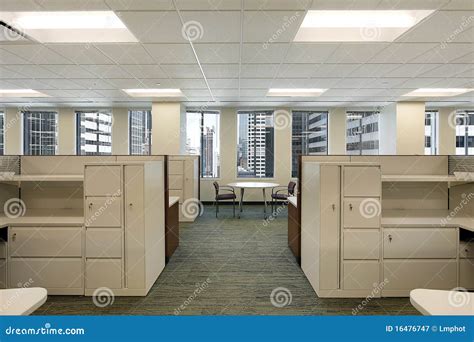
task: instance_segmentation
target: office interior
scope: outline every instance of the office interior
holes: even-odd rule
[[[470,0],[269,1],[257,0],[192,1],[186,0],[104,0],[65,2],[50,0],[3,0],[0,6],[0,262],[0,315],[474,315],[474,140],[474,3]]]

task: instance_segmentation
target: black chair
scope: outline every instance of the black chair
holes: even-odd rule
[[[236,199],[237,197],[233,188],[229,186],[220,186],[217,182],[213,182],[213,185],[215,189],[215,201],[214,203],[216,207],[216,218],[218,217],[219,207],[219,203],[220,201],[231,200],[233,201],[233,215],[235,218],[235,205]],[[220,191],[225,191],[229,193],[221,194]]]
[[[272,215],[274,212],[274,206],[275,202],[280,201],[288,202],[287,201],[289,196],[294,196],[295,191],[296,183],[292,181],[290,181],[287,186],[281,186],[272,188],[272,190],[271,199],[272,199],[271,203]]]

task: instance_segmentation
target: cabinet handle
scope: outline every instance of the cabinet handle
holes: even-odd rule
[[[133,207],[133,203],[129,203],[129,207],[132,208]]]
[[[91,210],[93,206],[93,205],[92,201],[90,204],[89,202],[89,209]]]
[[[17,235],[17,233],[14,233],[12,236],[12,240],[15,240]]]
[[[349,204],[349,208],[352,212],[353,208],[352,204]]]
[[[390,233],[388,236],[389,242],[392,242],[392,236]]]
[[[333,211],[335,211],[336,207],[335,203],[334,205],[333,203],[332,206]]]
[[[467,253],[469,252],[469,249],[466,248],[464,251]]]

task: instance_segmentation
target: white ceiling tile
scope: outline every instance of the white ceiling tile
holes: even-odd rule
[[[254,43],[244,43],[242,51],[242,63],[282,63],[285,55],[289,45],[286,43],[274,43],[270,44]]]
[[[145,49],[139,44],[132,43],[130,44],[96,44],[95,46],[103,53],[118,64],[154,64],[155,62]]]
[[[398,77],[394,78],[388,78],[364,79],[364,81],[358,86],[361,88],[394,88],[398,87],[403,83],[407,81],[407,78]],[[338,87],[342,87],[341,84],[346,80],[343,80],[339,85],[338,83]]]
[[[67,58],[73,62],[77,64],[113,64],[113,61],[100,51],[92,45],[88,44],[48,44],[47,46],[61,55]]]
[[[274,0],[270,1],[266,0],[244,0],[244,9],[247,10],[304,10],[308,8],[312,2],[312,0],[300,0],[296,1],[280,0]]]
[[[80,78],[93,78],[96,76],[85,69],[81,66],[75,65],[55,65],[53,66],[49,66],[55,73],[65,78],[73,78],[71,79]]]
[[[205,97],[210,96],[209,93],[210,92],[206,89],[185,89],[181,91],[183,92],[183,94],[188,97],[201,97],[201,96]]]
[[[239,90],[237,89],[213,89],[213,94],[215,97],[232,96],[238,96],[239,92]]]
[[[71,61],[42,45],[37,44],[19,45],[8,45],[2,46],[2,48],[34,64],[71,64]]]
[[[304,12],[300,11],[246,11],[244,14],[243,36],[244,42],[258,42],[263,43],[288,42],[292,41],[304,17]]]
[[[398,67],[394,69],[386,74],[385,73],[385,77],[416,77],[425,73],[430,70],[434,69],[440,66],[440,64],[405,64]],[[424,77],[432,77],[427,75]]]
[[[109,90],[99,89],[101,90],[96,90],[94,91],[104,97],[109,98],[129,98],[130,96],[121,90]]]
[[[144,44],[144,47],[156,61],[157,63],[166,64],[191,64],[196,63],[196,59],[193,53],[193,51],[189,43],[185,43],[181,44]]]
[[[474,78],[445,78],[447,79],[442,79],[430,84],[430,87],[437,88],[474,88]]]
[[[470,53],[454,60],[453,59],[452,63],[474,63],[474,52],[473,52],[471,53]]]
[[[41,10],[41,7],[39,3],[38,3],[34,0],[2,0],[0,7],[1,11],[32,11]]]
[[[310,9],[319,10],[352,10],[375,9],[381,0],[318,0],[313,2]]]
[[[420,56],[409,62],[411,63],[448,63],[454,60],[473,52],[474,46],[472,43],[449,43],[447,44],[440,44],[435,48]],[[470,63],[474,63],[473,59]]]
[[[472,64],[445,64],[437,67],[421,74],[417,74],[423,77],[453,77],[459,75],[459,77],[464,77],[473,76],[472,73],[469,73],[468,70],[472,70],[473,66]]]
[[[105,4],[103,0],[74,1],[54,0],[35,0],[40,5],[42,10],[49,11],[98,11],[109,10],[109,7]]]
[[[239,68],[238,64],[203,64],[202,67],[207,78],[223,78],[227,79],[232,78],[237,78],[239,75]]]
[[[102,78],[123,78],[130,77],[130,73],[125,70],[125,66],[122,67],[117,65],[84,65],[83,67],[90,72],[95,75]]]
[[[398,87],[403,88],[424,88],[431,87],[436,82],[442,80],[439,78],[422,78],[416,77],[418,78],[412,78],[398,85]]]
[[[378,53],[371,59],[370,58],[370,63],[405,63],[412,60],[416,57],[422,55],[430,50],[434,48],[439,45],[432,43],[392,43],[392,44]]]
[[[474,10],[474,2],[471,0],[450,0],[443,8],[443,9],[462,10]]]
[[[386,43],[341,43],[337,49],[329,57],[325,62],[328,63],[366,63],[381,51],[389,45]]]
[[[22,87],[17,85],[16,83],[12,83],[12,81],[18,81],[16,80],[8,80],[0,79],[0,88],[3,89],[15,89],[22,88]],[[1,73],[1,68],[0,71]]]
[[[381,0],[378,6],[377,5],[377,10],[410,10],[429,9],[434,10],[440,8],[446,4],[451,0]]]
[[[398,67],[401,65],[399,64],[362,64],[362,65],[355,70],[355,71],[350,74],[350,77],[381,77]]]
[[[194,43],[219,42],[225,43],[240,42],[240,11],[195,11],[183,11],[181,13],[185,23],[181,31],[187,31],[190,37]]]
[[[167,77],[164,71],[160,66],[156,65],[125,65],[121,67],[129,74],[139,79],[152,78],[167,78]],[[125,76],[121,78],[126,78]],[[119,78],[121,77],[116,77]]]
[[[336,84],[342,79],[336,78],[315,78],[313,79],[309,78],[302,78],[298,79],[275,79],[271,84],[271,88],[321,88],[326,89],[331,88],[336,86]]]
[[[293,43],[290,48],[286,57],[285,63],[322,63],[326,61],[332,53],[336,50],[339,45],[338,43]]]
[[[208,79],[209,86],[213,89],[227,89],[231,88],[235,89],[238,88],[239,84],[239,79],[235,78],[233,79]]]
[[[104,79],[110,84],[117,89],[125,89],[146,88],[151,88],[143,83],[146,81],[142,81],[138,79],[132,78],[128,78],[126,79]]]
[[[311,77],[324,77],[322,78],[331,77],[347,77],[360,65],[356,64],[324,64],[317,66],[315,72],[311,73]]]
[[[279,70],[277,77],[280,78],[310,78],[313,73],[319,68],[319,64],[282,64]]]
[[[178,65],[164,64],[160,66],[168,77],[173,78],[202,78],[202,74],[198,65],[196,64],[186,64]],[[147,77],[142,77],[145,78]]]
[[[271,78],[265,79],[248,79],[242,78],[240,81],[240,85],[241,89],[246,88],[269,88],[272,83],[272,79]]]
[[[22,74],[24,77],[18,77],[23,78],[25,77],[29,78],[58,78],[58,74],[56,74],[49,70],[41,66],[33,65],[5,65],[4,67],[7,69],[19,74]],[[8,78],[14,78],[13,76]]]
[[[266,95],[268,92],[268,88],[260,89],[251,89],[247,88],[245,89],[241,89],[240,92],[240,96],[243,97],[266,97]]]
[[[246,78],[274,78],[278,70],[279,66],[278,64],[242,64],[240,73],[241,77]]]
[[[108,82],[104,80],[98,78],[94,78],[92,79],[75,79],[74,82],[86,89],[114,89],[115,87]],[[68,88],[71,89],[78,89],[76,88]]]
[[[181,89],[207,89],[207,86],[204,80],[205,79],[176,79],[174,80],[168,80],[176,87],[177,87]],[[167,86],[163,82],[159,85],[163,88],[167,88]]]
[[[210,64],[215,63],[239,63],[240,45],[238,44],[194,44],[195,49],[199,59],[201,63],[206,63]]]
[[[2,49],[0,49],[0,64],[29,64],[30,62],[14,54]]]
[[[173,0],[156,0],[152,1],[148,0],[105,0],[105,3],[113,10],[157,10],[174,10]]]
[[[224,0],[226,1],[218,0],[177,0],[177,5],[180,10],[204,10],[208,11],[208,10],[212,11],[227,10],[241,10],[241,0]]]

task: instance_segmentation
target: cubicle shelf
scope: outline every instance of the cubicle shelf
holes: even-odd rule
[[[83,182],[85,176],[81,175],[39,175],[33,175],[16,175],[3,179],[0,176],[0,183],[16,183],[20,184],[22,182]]]
[[[382,175],[382,182],[446,182],[450,184],[457,185],[469,183],[474,182],[472,181],[460,179],[453,175]]]

